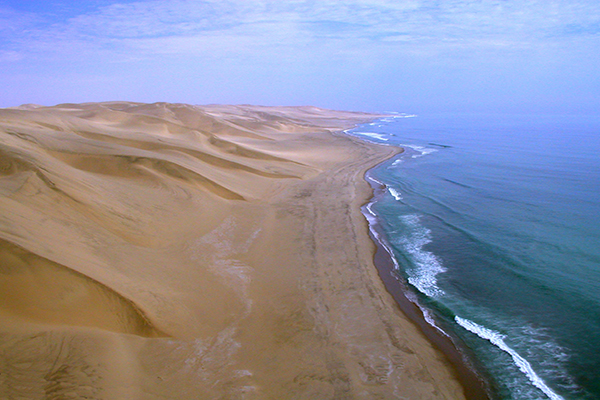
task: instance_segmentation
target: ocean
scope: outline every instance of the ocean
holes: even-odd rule
[[[430,323],[450,337],[488,383],[493,399],[600,399],[600,116],[445,114],[420,116],[397,114],[346,132],[373,142],[404,147],[403,153],[369,171],[367,178],[383,189],[366,208],[368,217],[375,218],[378,237],[393,255],[396,266],[394,273],[408,290],[407,297],[418,303]]]

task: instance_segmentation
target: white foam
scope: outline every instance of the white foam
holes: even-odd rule
[[[504,340],[505,336],[490,329],[484,327],[466,319],[456,316],[455,319],[457,323],[465,329],[478,336],[489,341],[497,347],[509,354],[521,372],[525,374],[531,383],[543,392],[550,400],[565,400],[549,388],[541,378],[536,373],[529,362],[520,355],[513,349],[506,344]]]
[[[439,150],[428,148],[426,148],[422,150],[420,154],[417,155],[413,155],[412,158],[416,158],[424,156],[438,151]]]
[[[444,295],[444,291],[438,287],[437,280],[437,275],[446,271],[440,260],[431,252],[424,250],[423,247],[431,242],[431,231],[420,224],[420,219],[418,215],[411,214],[400,217],[401,221],[411,230],[408,234],[399,239],[398,244],[402,246],[404,251],[409,254],[415,267],[407,270],[408,278],[408,282],[421,292],[430,297],[438,297]]]
[[[394,265],[395,270],[399,270],[400,266],[394,255],[393,251],[389,245],[381,236],[376,230],[377,220],[375,212],[372,209],[373,201],[365,206],[368,213],[363,213],[368,221],[370,231],[377,241],[383,247],[390,257]]]
[[[400,266],[395,256],[391,247],[381,236],[377,231],[375,227],[377,223],[376,215],[372,209],[373,201],[364,207],[367,211],[367,213],[363,213],[368,221],[370,231],[377,241],[389,255],[394,265],[394,269],[399,272]],[[430,311],[424,308],[420,305],[416,296],[410,292],[405,293],[405,294],[409,301],[413,302],[423,313],[424,318],[428,324],[435,328],[444,335],[447,336],[449,335],[441,329],[436,323],[434,318]]]
[[[393,114],[392,116],[379,119],[380,122],[387,123],[393,122],[397,119],[408,118],[413,118],[418,116],[415,114],[400,113],[394,112],[385,112],[388,114]]]
[[[394,257],[392,249],[390,248],[388,244],[377,235],[376,237],[377,237],[379,242],[386,251],[390,257],[394,265],[394,270],[399,271],[400,267],[400,266],[396,258]]]
[[[400,146],[405,148],[409,148],[415,151],[418,154],[414,154],[413,153],[412,158],[418,158],[438,151],[437,149],[425,147],[425,146],[416,145],[408,144],[400,144]]]
[[[409,296],[406,296],[409,300],[413,302],[421,311],[423,315],[423,317],[427,323],[438,331],[445,336],[450,338],[450,336],[442,329],[437,325],[435,320],[431,312],[427,309],[421,306],[415,296],[412,300]]]
[[[371,203],[365,207],[368,210],[369,214],[364,214],[369,222],[369,227],[370,231],[376,239],[389,255],[394,265],[394,269],[399,272],[400,268],[400,265],[395,257],[391,248],[387,242],[379,235],[375,228],[377,222],[373,212],[369,206],[373,203]],[[448,337],[448,334],[437,325],[433,316],[430,311],[420,305],[417,297],[410,292],[405,293],[406,297],[420,309],[426,322],[437,330],[442,334]]]
[[[385,134],[373,132],[359,132],[355,131],[351,134],[358,135],[366,136],[372,138],[373,138],[384,141],[388,141],[389,139]]]
[[[395,199],[399,201],[402,200],[402,196],[400,192],[395,189],[396,188],[390,187],[389,186],[387,187],[389,192]]]
[[[378,184],[381,186],[385,186],[384,183],[371,176],[370,176],[365,177],[369,180]]]
[[[369,203],[366,207],[367,211],[374,217],[376,217],[376,214],[372,211],[372,207],[373,203]]]

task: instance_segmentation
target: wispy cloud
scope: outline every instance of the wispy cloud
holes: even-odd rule
[[[440,1],[354,0],[347,1],[315,0],[173,0],[169,2],[150,0],[127,3],[115,3],[63,21],[52,21],[40,26],[39,22],[44,16],[27,15],[7,10],[0,11],[0,33],[5,41],[4,50],[15,52],[59,52],[106,49],[125,52],[138,51],[140,56],[153,54],[193,54],[212,51],[230,42],[226,49],[239,44],[238,51],[244,51],[245,46],[304,46],[308,43],[319,44],[327,41],[344,40],[347,46],[383,44],[401,46],[411,42],[426,45],[453,44],[463,46],[496,47],[533,45],[546,40],[558,40],[566,35],[597,36],[600,30],[600,3],[592,1]]]
[[[0,7],[0,34],[3,39],[10,39],[11,36],[23,36],[30,29],[36,25],[41,19],[40,17],[35,14],[26,12],[19,12],[12,9]]]
[[[5,71],[0,77],[22,82],[53,82],[56,88],[67,88],[77,94],[82,86],[118,99],[123,92],[147,95],[152,83],[157,98],[169,91],[178,99],[183,92],[211,91],[214,95],[226,84],[232,94],[239,87],[240,96],[253,95],[270,87],[283,99],[292,94],[298,98],[327,97],[334,90],[364,90],[375,77],[379,80],[372,90],[417,92],[425,103],[433,94],[480,90],[479,98],[486,97],[491,90],[508,94],[508,86],[516,93],[528,89],[532,94],[535,81],[540,93],[549,91],[547,82],[563,80],[586,90],[600,59],[600,3],[596,0],[179,0],[87,0],[77,4],[58,0],[34,0],[41,8],[29,6],[27,12],[8,8],[0,1],[0,63]],[[386,80],[395,82],[395,86],[381,84]],[[572,68],[579,68],[579,74],[572,74]],[[556,84],[555,98],[561,98]],[[356,102],[362,101],[355,91]],[[113,82],[112,86],[100,82]]]

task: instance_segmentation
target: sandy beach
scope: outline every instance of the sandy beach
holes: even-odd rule
[[[192,106],[185,104],[109,102],[40,107],[32,105],[0,110],[0,347],[0,398],[69,399],[464,399],[455,369],[402,312],[384,286],[373,263],[375,248],[360,208],[373,194],[364,176],[366,170],[397,153],[400,149],[367,143],[339,132],[378,115],[326,110],[312,107]]]

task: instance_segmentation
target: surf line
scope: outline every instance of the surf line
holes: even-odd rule
[[[418,304],[416,297],[412,296],[405,283],[399,280],[395,271],[401,268],[393,253],[391,247],[387,242],[385,235],[380,228],[377,214],[373,211],[372,206],[387,192],[386,185],[366,173],[365,180],[371,185],[374,194],[370,201],[360,208],[368,223],[370,236],[376,246],[376,251],[374,255],[374,263],[387,291],[391,294],[401,312],[419,327],[421,331],[433,346],[442,352],[450,363],[454,367],[455,375],[461,384],[467,398],[473,400],[490,400],[487,382],[477,372],[466,356],[456,345],[451,337],[436,325],[429,311]]]
[[[456,316],[455,317],[455,321],[463,328],[479,337],[489,341],[494,345],[510,355],[521,372],[525,374],[532,384],[542,391],[550,400],[564,400],[564,398],[557,394],[550,388],[546,384],[537,374],[532,367],[530,363],[509,346],[508,346],[504,340],[505,336],[497,332],[477,324],[469,320]]]
[[[364,179],[368,182],[374,192],[371,199],[360,208],[367,222],[369,235],[376,247],[373,262],[386,289],[394,299],[399,310],[415,324],[435,348],[442,352],[453,368],[456,379],[461,383],[466,397],[471,400],[490,400],[489,387],[488,383],[477,371],[474,365],[464,352],[459,349],[452,338],[436,325],[429,310],[423,308],[404,282],[400,280],[395,271],[399,270],[400,266],[393,253],[379,224],[379,216],[373,211],[372,206],[387,193],[387,185],[372,176],[369,172],[378,166],[376,166],[365,173]],[[360,126],[342,131],[342,133],[367,142],[382,145],[391,146],[385,141],[375,141],[373,137],[362,135],[355,135],[352,131],[360,128]],[[404,147],[395,145],[391,145],[400,149],[400,153],[404,152]],[[392,122],[379,118],[375,122]],[[403,159],[398,157],[394,163],[398,163]]]

